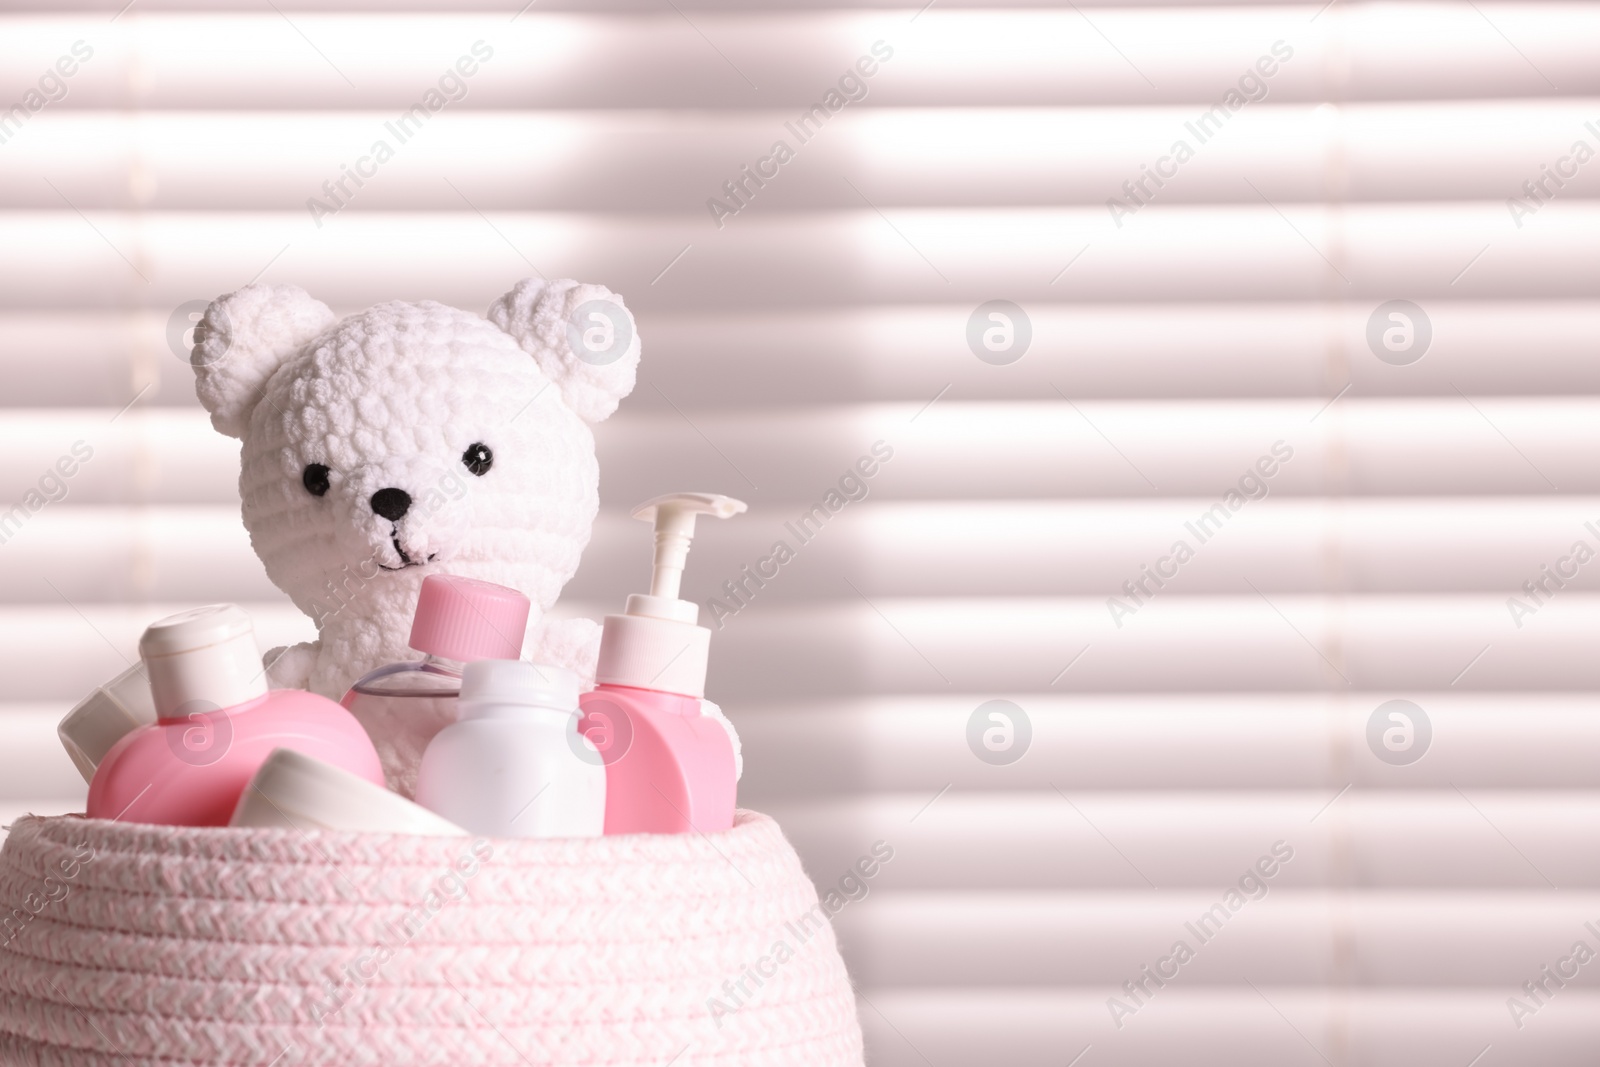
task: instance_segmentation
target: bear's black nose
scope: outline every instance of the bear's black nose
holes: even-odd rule
[[[381,489],[374,493],[370,501],[373,511],[382,517],[392,522],[397,522],[407,514],[411,501],[410,495],[403,490],[391,487]]]

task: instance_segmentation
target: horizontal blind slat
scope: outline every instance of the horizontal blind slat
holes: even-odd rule
[[[1027,794],[949,791],[933,801],[936,790],[769,804],[820,885],[832,884],[880,839],[894,849],[894,858],[872,879],[872,892],[1116,891],[1138,895],[1178,890],[1220,893],[1281,840],[1295,855],[1273,879],[1273,888],[1402,889],[1443,893],[1462,888],[1592,892],[1600,887],[1600,797],[1592,790],[1413,790],[1351,789],[1338,798],[1338,789],[1141,792],[1079,792],[1069,783]]]
[[[0,69],[42,70],[76,39],[92,37],[98,54],[74,77],[68,107],[348,108],[365,106],[404,109],[480,38],[495,54],[471,79],[463,103],[485,106],[730,108],[810,105],[881,38],[895,51],[870,82],[872,103],[892,106],[1216,102],[1278,41],[1294,51],[1268,82],[1273,100],[1558,96],[1600,92],[1600,76],[1587,43],[1600,36],[1600,4],[1504,2],[1473,4],[1342,4],[1326,18],[1315,5],[1169,8],[1156,17],[1136,9],[965,11],[870,11],[700,13],[691,21],[668,8],[627,16],[529,12],[512,24],[475,15],[303,13],[290,22],[276,13],[138,13],[112,26],[97,20],[21,16],[8,20],[18,32],[0,42]]]
[[[1600,785],[1600,725],[1591,696],[1567,693],[1462,693],[1450,689],[1306,693],[1058,694],[1042,686],[1035,690],[912,697],[745,704],[730,709],[745,742],[746,768],[740,795],[757,807],[818,797],[862,798],[884,793],[932,796],[941,788],[992,793],[1108,792],[1171,798],[1174,803],[1199,790],[1322,790],[1323,801],[1346,789],[1383,789],[1398,804],[1410,790],[1548,789],[1565,795]],[[1400,695],[1424,710],[1432,733],[1422,760],[1395,767],[1373,757],[1367,737],[1369,723],[1380,706]],[[978,710],[996,695],[1008,698],[1026,717],[1031,737],[1021,759],[1002,768],[974,759],[967,740],[970,721],[990,722]]]
[[[465,111],[450,115],[398,148],[395,161],[340,192],[322,187],[392,137],[387,112],[43,112],[5,149],[6,167],[0,174],[0,209],[60,210],[63,195],[81,210],[280,210],[315,197],[331,207],[348,196],[351,211],[459,211],[463,205],[450,180],[470,174],[472,205],[483,211],[704,212],[708,197],[739,207],[722,186],[784,139],[804,160],[747,186],[751,215],[860,208],[859,186],[880,207],[1102,205],[1116,197],[1130,214],[1139,199],[1158,204],[1300,202],[1496,201],[1525,194],[1523,182],[1541,181],[1564,202],[1600,196],[1600,168],[1577,167],[1555,187],[1540,169],[1562,158],[1600,115],[1600,99],[1291,105],[1269,101],[1239,113],[1202,143],[1194,107],[914,108],[863,106],[834,116],[824,132],[797,147],[789,112],[597,112]],[[1178,168],[1170,159],[1179,140],[1196,154]],[[1159,163],[1169,179],[1155,183],[1141,171]],[[265,143],[282,147],[265,158],[257,150]]]
[[[1173,984],[1186,990],[1218,992],[1254,981],[1258,986],[1409,990],[1518,989],[1542,964],[1567,955],[1578,938],[1593,943],[1583,924],[1600,914],[1600,895],[1591,891],[1550,892],[1461,890],[1445,895],[1422,891],[1368,890],[1335,891],[1282,888],[1277,874],[1237,884],[1248,864],[1231,880],[1208,890],[1061,893],[887,892],[868,887],[868,896],[843,908],[835,922],[853,975],[868,986],[912,990],[984,985],[1003,987],[1103,987],[1111,991],[1170,953],[1181,939],[1196,955],[1179,969]],[[1263,847],[1264,870],[1285,870]],[[1167,990],[1152,983],[1147,988],[1160,1003]]]
[[[1269,984],[1216,989],[1168,988],[1118,1030],[1107,1009],[1105,986],[1040,989],[969,987],[957,990],[873,989],[862,994],[861,1015],[875,1067],[927,1067],[927,1063],[1057,1067],[1086,1052],[1083,1063],[1122,1067],[1180,1063],[1194,1067],[1280,1067],[1285,1064],[1358,1062],[1371,1067],[1406,1067],[1438,1057],[1465,1065],[1492,1046],[1491,1057],[1509,1050],[1545,1067],[1584,1067],[1588,1060],[1600,995],[1569,986],[1519,1032],[1505,1008],[1506,989],[1392,988],[1310,990]]]
[[[1001,374],[974,357],[965,337],[972,304],[819,308],[803,312],[723,308],[696,315],[658,306],[636,312],[645,347],[645,385],[628,397],[622,413],[667,412],[677,403],[705,409],[773,408],[894,401],[923,403],[947,387],[957,400],[1036,400],[1056,387],[1075,400],[1314,398],[1318,406],[1348,384],[1350,398],[1600,394],[1600,362],[1585,357],[1600,326],[1600,301],[1429,300],[1425,309],[1433,335],[1424,359],[1403,368],[1383,363],[1368,347],[1367,328],[1378,301],[1243,303],[1233,305],[1061,303],[1056,299],[1026,305],[1033,336],[1024,357]],[[196,408],[182,314],[168,333],[176,308],[0,312],[0,357],[9,364],[5,407],[120,407],[141,388],[140,407]]]
[[[458,306],[484,308],[517,277],[532,274],[602,279],[641,310],[772,310],[803,307],[990,300],[998,290],[1016,302],[1246,302],[1358,300],[1370,306],[1406,293],[1406,299],[1594,299],[1593,270],[1600,261],[1600,200],[1559,204],[1560,218],[1535,219],[1519,230],[1498,200],[1456,204],[1153,206],[1118,229],[1103,208],[975,209],[895,209],[891,221],[872,209],[735,219],[719,231],[699,207],[680,215],[627,218],[541,213],[454,214],[346,212],[317,227],[306,213],[206,213],[0,212],[0,227],[10,238],[0,249],[0,310],[109,310],[141,303],[164,311],[269,271],[266,281],[292,277],[326,303],[359,306],[424,294]],[[457,268],[436,278],[416,252],[420,247]],[[234,235],[227,243],[212,239],[220,228]]]

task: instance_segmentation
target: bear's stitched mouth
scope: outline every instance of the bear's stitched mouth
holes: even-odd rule
[[[434,561],[437,557],[437,553],[431,554],[424,560],[413,560],[402,547],[397,536],[392,539],[392,544],[401,561],[400,566],[390,566],[379,563],[381,569],[389,571],[396,571],[410,567],[425,565]]]

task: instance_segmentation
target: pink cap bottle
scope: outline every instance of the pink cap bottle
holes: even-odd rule
[[[249,617],[235,605],[219,604],[172,615],[149,626],[140,641],[140,652],[158,719],[128,733],[107,751],[91,779],[87,808],[88,817],[157,824],[203,826],[225,826],[251,778],[276,748],[290,748],[380,784],[381,768],[370,738],[347,712],[328,699],[300,690],[268,690]]]
[[[381,667],[355,682],[341,702],[374,739],[389,787],[409,799],[415,795],[417,769],[428,743],[443,728],[457,721],[462,672],[466,663],[486,659],[517,659],[520,655],[531,607],[529,599],[515,589],[480,580],[436,573],[422,580],[408,644],[424,658]]]

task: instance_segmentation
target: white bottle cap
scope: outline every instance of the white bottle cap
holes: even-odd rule
[[[140,641],[140,653],[146,667],[157,715],[166,718],[182,716],[199,706],[211,709],[227,709],[261,696],[267,692],[266,678],[248,615],[234,604],[215,604],[171,615],[149,626]]]
[[[71,710],[58,726],[58,735],[69,756],[86,781],[92,780],[95,770],[107,751],[125,735],[140,726],[155,722],[157,717],[145,666],[139,662],[92,692]]]
[[[573,713],[578,713],[579,679],[574,672],[562,667],[517,660],[480,660],[466,664],[463,673],[459,699],[463,717],[469,717],[472,708],[499,705],[531,706]]]
[[[649,595],[629,595],[624,614],[605,616],[595,681],[698,697],[703,696],[708,663],[710,631],[697,625],[698,606],[678,598],[683,571],[693,537],[696,517],[702,513],[724,518],[746,511],[746,503],[723,495],[701,493],[677,493],[655,498],[634,509],[632,517],[655,523],[654,571]]]
[[[413,802],[342,769],[290,749],[278,748],[266,759],[240,797],[229,824],[234,827],[258,827],[408,834],[431,836],[466,836],[466,831]]]

